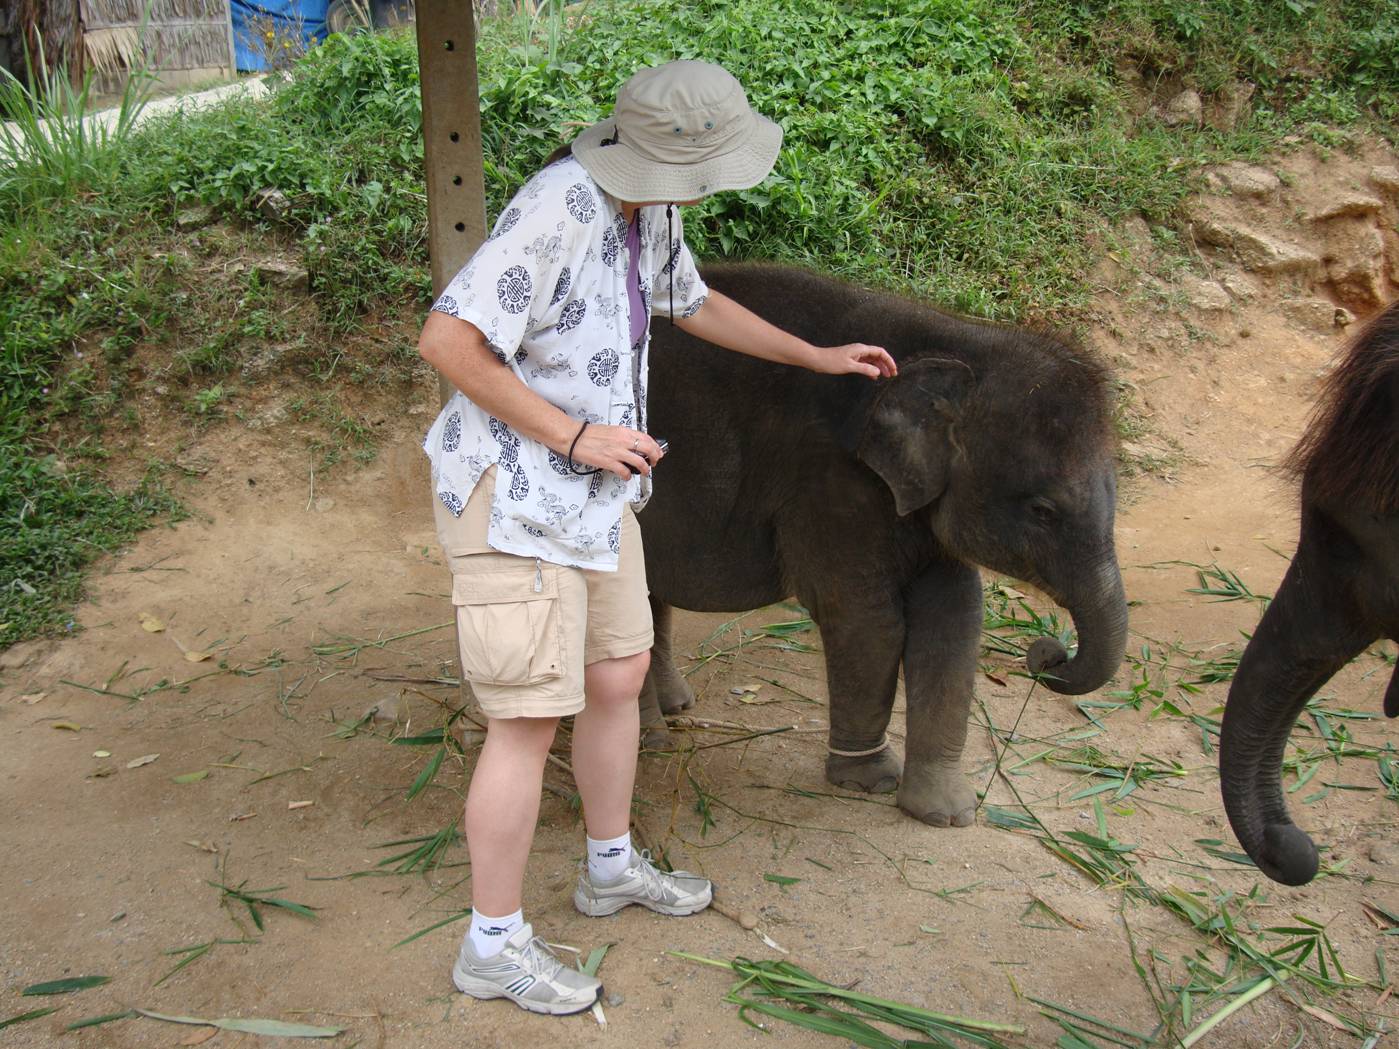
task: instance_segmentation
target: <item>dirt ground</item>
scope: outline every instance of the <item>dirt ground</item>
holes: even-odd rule
[[[713,878],[726,909],[758,918],[753,932],[714,910],[682,921],[631,909],[605,921],[579,917],[569,899],[584,839],[564,769],[551,767],[526,891],[525,915],[554,942],[605,954],[606,1017],[542,1018],[456,994],[448,970],[464,921],[395,944],[469,907],[469,869],[458,841],[435,870],[395,874],[387,860],[457,821],[474,742],[411,801],[405,797],[437,748],[390,742],[440,730],[456,697],[446,569],[435,545],[420,438],[436,397],[428,383],[391,419],[376,463],[308,483],[304,457],[288,431],[224,426],[197,438],[210,472],[187,492],[196,517],[149,533],[95,572],[73,636],[0,652],[0,886],[0,1019],[52,1004],[57,1012],[3,1030],[6,1046],[178,1046],[209,1031],[135,1017],[67,1034],[76,1020],[133,1008],[205,1018],[252,1016],[345,1027],[335,1045],[375,1047],[511,1046],[561,1038],[580,1046],[836,1045],[836,1040],[777,1023],[767,1035],[744,1025],[724,997],[734,977],[666,953],[791,960],[831,981],[946,1012],[1024,1025],[1014,1044],[1049,1046],[1062,1034],[1036,998],[1149,1036],[1159,1021],[1149,990],[1184,982],[1191,957],[1222,967],[1225,954],[1173,914],[1092,882],[1030,834],[979,820],[972,828],[935,830],[904,817],[887,797],[854,797],[823,782],[825,689],[820,652],[793,651],[755,628],[796,617],[780,606],[740,617],[680,613],[680,651],[691,653],[700,704],[675,731],[680,749],[642,758],[635,823],[650,847]],[[1131,660],[1094,700],[1110,703],[1146,674],[1160,696],[1089,719],[1070,699],[1034,691],[1009,658],[988,654],[965,769],[990,804],[1015,810],[1017,793],[1050,831],[1097,833],[1095,803],[1147,884],[1215,895],[1260,889],[1245,915],[1260,928],[1320,921],[1348,973],[1367,984],[1326,997],[1295,979],[1235,1014],[1199,1044],[1218,1046],[1351,1046],[1366,1041],[1335,1029],[1334,1014],[1399,1027],[1378,961],[1390,941],[1363,903],[1399,913],[1399,803],[1384,790],[1374,755],[1321,763],[1289,801],[1322,846],[1326,875],[1304,890],[1286,889],[1219,855],[1238,851],[1223,815],[1209,738],[1189,715],[1217,719],[1228,683],[1179,689],[1191,666],[1240,649],[1261,604],[1199,596],[1195,565],[1226,568],[1260,596],[1273,592],[1296,540],[1295,496],[1272,468],[1301,431],[1320,376],[1345,337],[1334,307],[1363,316],[1399,289],[1395,157],[1371,146],[1357,155],[1302,150],[1260,165],[1282,181],[1226,170],[1184,227],[1199,245],[1189,270],[1169,271],[1144,226],[1105,243],[1098,313],[1088,335],[1132,393],[1118,543],[1132,614]],[[1384,747],[1388,732],[1376,717],[1394,646],[1379,646],[1322,689],[1329,720],[1304,719],[1293,740],[1300,752],[1320,749],[1319,724],[1344,726],[1358,746]],[[1108,779],[1063,763],[1082,745],[1134,768],[1167,769],[1127,795],[1076,796]],[[218,884],[316,907],[315,920],[267,906],[261,933]],[[97,973],[110,983],[61,998],[20,997],[31,983]],[[223,1031],[209,1045],[255,1045],[258,1036]],[[1203,994],[1190,1028],[1225,1002]],[[1276,256],[1243,235],[1266,224]],[[372,706],[397,707],[396,720],[361,720]],[[1268,950],[1287,938],[1254,934]]]

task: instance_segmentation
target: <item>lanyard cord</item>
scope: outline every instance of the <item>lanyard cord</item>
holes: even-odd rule
[[[676,261],[676,249],[673,239],[673,203],[667,203],[666,209],[667,221],[667,244],[670,296],[670,307],[669,312],[671,327],[675,326],[674,309],[674,273]]]

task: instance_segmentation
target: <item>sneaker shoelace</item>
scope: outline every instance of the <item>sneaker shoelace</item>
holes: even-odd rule
[[[648,897],[654,900],[659,900],[664,897],[666,888],[662,873],[652,863],[650,849],[643,849],[637,854],[641,862],[639,870]]]
[[[554,956],[542,938],[534,935],[521,951],[521,958],[530,972],[537,974],[546,980],[552,980],[562,967],[562,963]]]

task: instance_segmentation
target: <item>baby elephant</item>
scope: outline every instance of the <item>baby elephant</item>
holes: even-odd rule
[[[643,724],[689,705],[694,697],[672,662],[668,606],[711,612],[748,610],[796,595],[821,629],[828,683],[830,730],[826,777],[846,789],[897,792],[901,808],[933,826],[968,825],[977,800],[960,767],[982,631],[983,603],[977,564],[1034,584],[1071,612],[1081,641],[1072,659],[1054,639],[1037,640],[1029,661],[1055,691],[1079,695],[1105,684],[1119,665],[1125,649],[1127,609],[1114,548],[1115,477],[1108,374],[1090,355],[1044,334],[946,315],[922,304],[850,286],[809,272],[765,264],[707,268],[707,283],[818,346],[864,341],[884,345],[899,363],[895,379],[834,378],[713,349],[662,322],[652,347],[649,430],[669,440],[652,501],[639,517],[658,632],[643,699]],[[901,669],[908,698],[903,769],[885,736]]]
[[[1399,306],[1397,302],[1372,321],[1356,338],[1327,382],[1307,432],[1286,463],[1301,480],[1301,529],[1298,549],[1275,597],[1244,652],[1225,708],[1220,753],[1221,787],[1230,823],[1246,851],[1268,877],[1291,886],[1308,883],[1318,871],[1318,853],[1310,837],[1291,821],[1280,786],[1280,765],[1291,729],[1306,703],[1329,678],[1379,638],[1399,639]],[[1387,717],[1399,715],[1399,674],[1391,677],[1383,704]]]

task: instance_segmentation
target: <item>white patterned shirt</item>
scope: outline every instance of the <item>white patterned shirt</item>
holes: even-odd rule
[[[619,203],[602,191],[575,158],[569,157],[541,170],[513,197],[489,238],[447,286],[432,308],[477,326],[497,356],[529,388],[576,420],[645,430],[649,325],[636,346],[631,346],[625,239],[628,226]],[[425,438],[436,496],[457,516],[487,467],[499,464],[487,542],[494,549],[563,565],[615,572],[623,506],[629,502],[640,508],[650,496],[650,479],[638,475],[624,482],[606,469],[583,477],[570,472],[567,459],[489,415],[458,390],[444,407]],[[664,205],[639,208],[641,297],[650,318],[653,288],[665,311],[682,318],[694,315],[708,293],[683,238],[677,207],[669,237]]]

